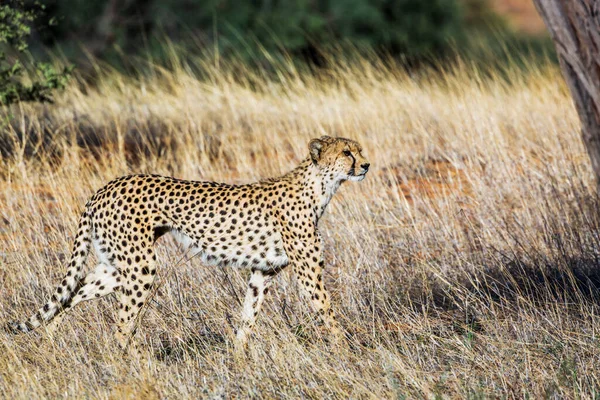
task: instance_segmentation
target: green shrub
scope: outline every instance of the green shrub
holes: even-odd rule
[[[0,6],[0,47],[0,87],[0,104],[7,105],[20,101],[35,101],[48,102],[52,99],[51,95],[55,90],[64,88],[71,72],[71,67],[66,67],[61,71],[57,71],[50,63],[32,62],[27,66],[30,70],[31,82],[26,83],[24,79],[26,68],[17,56],[25,54],[28,48],[27,38],[31,33],[31,25],[44,10],[44,6],[38,3],[26,7],[24,0],[4,0]]]
[[[47,4],[52,13],[65,15],[65,21],[46,39],[47,43],[72,41],[75,36],[85,45],[89,45],[97,55],[106,56],[114,46],[126,55],[139,54],[140,48],[152,52],[155,48],[153,39],[166,37],[178,44],[191,44],[210,49],[218,48],[221,54],[256,56],[264,49],[271,54],[284,50],[294,56],[343,42],[359,47],[365,47],[417,58],[440,52],[447,48],[449,43],[461,41],[464,36],[464,13],[462,0],[266,0],[244,1],[212,0],[201,1],[179,0],[132,0],[115,4],[104,0],[49,0]]]
[[[95,57],[133,73],[149,59],[167,66],[175,53],[177,58],[215,52],[222,58],[234,57],[256,62],[262,67],[270,64],[264,60],[284,53],[295,59],[323,60],[322,53],[331,60],[332,54],[354,54],[355,49],[380,52],[408,61],[409,65],[456,55],[492,61],[516,53],[533,51],[542,54],[553,48],[545,42],[530,39],[512,31],[503,19],[494,12],[489,0],[209,0],[202,1],[183,0],[44,0],[47,16],[62,15],[61,23],[36,34],[36,39],[48,47],[58,46],[61,52],[76,60],[82,46]]]

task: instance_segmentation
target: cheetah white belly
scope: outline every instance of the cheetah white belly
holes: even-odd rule
[[[266,245],[256,250],[253,249],[252,243],[241,246],[233,246],[225,250],[221,249],[211,250],[211,243],[206,243],[206,250],[203,250],[200,244],[185,234],[175,230],[170,232],[177,242],[181,244],[188,257],[189,258],[198,256],[206,265],[228,265],[243,268],[253,268],[263,270],[269,270],[281,268],[288,265],[289,261],[286,252],[278,248],[277,243],[282,243],[282,236],[278,233],[274,233],[268,239]]]

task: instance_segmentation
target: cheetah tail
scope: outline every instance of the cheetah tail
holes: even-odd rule
[[[8,328],[12,333],[28,332],[38,327],[43,323],[47,322],[57,315],[60,310],[67,305],[72,297],[78,290],[85,273],[83,269],[90,249],[92,226],[91,216],[86,206],[86,210],[82,215],[79,222],[78,232],[74,242],[73,250],[66,274],[61,283],[54,292],[49,301],[25,322],[14,322],[9,324]]]

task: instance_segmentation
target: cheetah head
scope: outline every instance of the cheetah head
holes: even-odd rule
[[[333,179],[340,182],[347,180],[354,181],[359,181],[363,180],[369,168],[370,164],[361,154],[362,148],[356,141],[339,137],[333,138],[328,136],[324,136],[320,138],[311,140],[309,144],[310,155],[312,162],[322,170],[325,174],[330,174]]]

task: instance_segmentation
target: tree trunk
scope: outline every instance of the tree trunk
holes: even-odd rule
[[[549,31],[556,48],[562,72],[572,95],[581,122],[583,140],[592,163],[592,167],[596,177],[597,191],[600,186],[600,28],[600,3],[596,0],[533,0]]]

